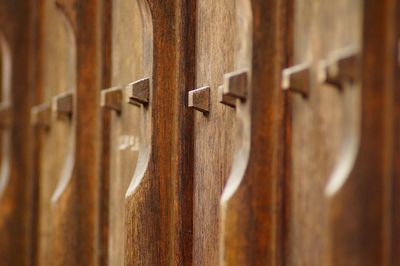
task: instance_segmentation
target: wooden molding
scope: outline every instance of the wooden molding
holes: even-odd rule
[[[123,89],[120,87],[115,87],[113,88],[106,89],[102,91],[101,92],[101,104],[100,102],[101,107],[103,107],[107,109],[113,110],[117,112],[121,112],[123,99]]]
[[[219,102],[233,108],[236,108],[236,98],[230,95],[225,93],[224,90],[224,85],[220,85],[218,88],[218,102]]]
[[[65,117],[63,116],[71,117],[73,113],[73,109],[74,103],[73,105],[74,97],[73,98],[74,93],[72,92],[67,92],[60,95],[54,97],[53,100],[52,111],[59,117]]]
[[[282,75],[282,88],[285,90],[289,90],[298,93],[302,94],[304,96],[308,96],[311,84],[310,83],[310,66],[308,63],[304,63],[287,68],[283,70]]]
[[[46,103],[36,106],[34,106],[31,110],[31,124],[38,127],[49,128],[51,123],[52,109],[50,104]]]
[[[144,78],[137,81],[130,83],[127,87],[128,92],[127,96],[128,98],[127,99],[128,103],[139,106],[143,105],[147,105],[149,103],[150,87],[150,82],[149,78]]]
[[[210,102],[210,88],[209,86],[205,86],[188,92],[188,107],[191,107],[195,109],[204,113],[208,113],[209,112]]]

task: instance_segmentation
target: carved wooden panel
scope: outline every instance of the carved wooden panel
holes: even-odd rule
[[[99,133],[99,110],[101,79],[100,30],[100,2],[92,0],[77,3],[72,0],[62,0],[55,3],[62,13],[62,17],[70,27],[70,46],[76,46],[75,53],[69,54],[68,61],[74,62],[71,71],[71,79],[67,79],[67,91],[54,97],[52,101],[52,110],[59,124],[64,127],[63,132],[69,136],[62,141],[67,147],[67,152],[64,156],[62,169],[57,181],[57,185],[51,197],[52,233],[52,265],[96,265],[98,261],[98,201]]]
[[[247,95],[236,101],[236,111],[237,129],[234,136],[237,143],[229,176],[220,201],[220,253],[220,265],[280,265],[282,261],[282,200],[283,164],[284,152],[283,148],[285,134],[284,127],[284,93],[278,89],[280,85],[280,73],[284,62],[286,37],[288,34],[283,15],[290,9],[283,5],[284,1],[255,1],[237,0],[236,6],[234,67],[235,71],[224,75],[224,90],[233,92],[243,91],[239,95]],[[248,74],[246,80],[242,78],[244,73]],[[237,82],[242,79],[242,83]]]
[[[55,236],[53,229],[52,204],[57,201],[64,188],[72,176],[74,164],[74,153],[75,137],[74,132],[75,120],[61,111],[57,100],[64,95],[73,93],[76,87],[76,46],[74,33],[71,24],[53,0],[47,0],[42,3],[42,20],[41,29],[44,37],[41,44],[43,50],[42,65],[40,71],[42,83],[42,103],[32,109],[31,114],[32,123],[38,133],[37,141],[40,141],[40,150],[38,162],[39,196],[39,242],[38,263],[45,265],[54,263],[53,252]]]
[[[139,154],[137,164],[126,195],[125,204],[125,224],[126,228],[125,257],[125,265],[142,265],[189,264],[191,259],[191,191],[192,187],[190,154],[191,126],[191,117],[190,112],[186,107],[186,100],[187,90],[193,87],[193,52],[192,48],[193,42],[192,14],[194,9],[193,3],[186,3],[174,0],[138,0],[143,30],[142,36],[141,79],[131,84],[127,87],[129,103],[139,108],[140,122]]]
[[[106,201],[107,215],[102,217],[107,220],[107,244],[102,252],[108,255],[107,265],[124,265],[124,250],[125,237],[124,208],[125,196],[136,167],[136,163],[140,144],[139,140],[140,134],[140,109],[133,106],[127,101],[129,91],[125,88],[128,84],[141,78],[143,74],[143,44],[142,40],[144,30],[139,6],[137,1],[112,1],[111,8],[110,34],[111,38],[110,65],[111,78],[110,83],[111,88],[102,91],[101,102],[103,117],[103,133],[108,132],[103,141],[102,167],[104,187],[109,192],[101,195],[101,198],[107,197]]]
[[[362,68],[361,61],[365,44],[362,43],[364,6],[362,1],[294,1],[293,40],[293,67],[283,71],[283,87],[297,93],[292,95],[291,162],[289,189],[288,227],[286,232],[288,244],[286,252],[289,265],[370,265],[378,265],[378,262],[361,263],[352,257],[358,239],[367,236],[367,231],[346,241],[340,230],[347,228],[354,230],[364,222],[362,215],[357,218],[358,206],[353,197],[343,191],[350,186],[357,195],[363,187],[353,188],[353,173],[359,171],[358,161],[363,155],[362,136],[361,131],[363,124],[370,119],[364,109],[366,84],[361,85],[363,80],[360,75]],[[378,215],[373,210],[363,212]],[[357,200],[363,199],[359,193]],[[351,215],[355,215],[352,220],[348,219]],[[346,253],[338,254],[345,249]],[[373,151],[379,155],[378,150]]]
[[[193,265],[217,265],[219,258],[219,200],[231,167],[235,143],[236,117],[234,103],[230,105],[220,103],[218,93],[223,90],[224,74],[235,70],[234,54],[235,48],[235,28],[236,16],[235,1],[197,1],[196,46],[196,88],[207,87],[207,94],[208,108],[207,112],[195,111],[194,116],[194,153],[193,164],[194,168],[193,185]],[[196,108],[196,103],[192,106]]]
[[[361,104],[361,119],[359,151],[352,170],[349,174],[345,183],[332,195],[331,220],[331,265],[398,265],[398,226],[396,218],[398,207],[396,188],[398,166],[395,154],[398,154],[398,146],[394,145],[398,138],[398,127],[394,126],[398,123],[398,85],[396,81],[398,77],[398,72],[399,1],[395,0],[381,1],[368,1],[364,1],[363,12],[363,43],[362,60],[363,64],[361,76],[362,81]]]
[[[1,263],[7,265],[25,265],[33,262],[33,219],[34,206],[32,197],[34,182],[30,177],[30,150],[31,140],[29,132],[29,113],[33,88],[31,72],[33,67],[32,56],[33,39],[32,8],[32,1],[1,1],[0,6],[0,45],[1,61],[0,110],[0,149],[0,256]]]

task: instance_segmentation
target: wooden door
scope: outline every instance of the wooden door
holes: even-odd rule
[[[110,49],[110,55],[109,68],[110,74],[109,88],[102,91],[101,99],[102,115],[102,183],[101,198],[104,203],[101,209],[103,222],[101,222],[105,235],[102,244],[103,264],[108,265],[124,265],[125,225],[124,221],[125,203],[125,196],[136,167],[140,143],[140,109],[130,104],[126,99],[129,98],[127,88],[129,83],[140,79],[144,76],[143,59],[143,42],[144,26],[142,20],[140,7],[138,1],[110,1],[110,19],[109,23]]]

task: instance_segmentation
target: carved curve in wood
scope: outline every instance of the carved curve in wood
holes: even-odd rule
[[[0,46],[1,60],[0,65],[1,63],[1,82],[0,86],[1,90],[1,104],[5,106],[11,106],[11,91],[12,69],[12,61],[10,48],[5,36],[0,29]],[[9,128],[4,128],[1,133],[1,157],[0,180],[0,196],[2,195],[6,187],[9,180],[10,170],[10,154],[11,136]]]
[[[52,196],[51,201],[56,202],[61,196],[65,190],[69,182],[73,178],[75,163],[76,133],[74,129],[76,128],[76,99],[77,98],[73,97],[73,109],[71,119],[67,122],[70,123],[71,129],[67,142],[68,148],[67,154],[61,172],[60,178],[55,190]],[[66,9],[61,7],[63,5],[57,4],[58,9],[61,13],[61,17],[63,18],[66,32],[69,39],[69,47],[70,59],[67,76],[72,77],[76,76],[71,72],[76,71],[76,43],[74,27],[71,21],[74,21],[70,18],[70,14],[65,12]],[[76,90],[75,86],[76,82],[75,80],[71,82],[75,83],[70,90],[76,95],[75,90]],[[53,115],[57,115],[55,113],[53,107]]]
[[[235,66],[235,70],[241,71],[242,70],[247,71],[248,78],[247,87],[247,92],[248,96],[246,101],[237,101],[236,109],[238,124],[236,135],[237,145],[230,174],[228,178],[220,200],[220,227],[221,231],[220,244],[220,261],[224,266],[224,242],[227,241],[224,237],[226,233],[231,228],[226,228],[226,216],[232,206],[229,204],[238,197],[241,197],[240,193],[241,185],[245,180],[250,156],[251,126],[251,98],[252,90],[251,86],[252,66],[252,48],[253,20],[251,0],[235,0],[236,10],[236,21]]]
[[[137,189],[145,175],[147,170],[151,152],[151,129],[152,131],[151,122],[151,106],[148,107],[142,104],[140,118],[141,116],[140,131],[140,141],[139,154],[136,168],[127,192],[126,195],[127,198],[133,195]],[[143,26],[143,67],[143,72],[142,76],[150,78],[150,99],[151,97],[153,62],[153,26],[150,8],[147,0],[138,0]]]
[[[343,126],[343,136],[340,150],[338,156],[338,161],[328,179],[328,182],[325,188],[325,195],[328,197],[335,195],[347,181],[354,166],[359,149],[360,142],[361,104],[360,106],[361,91],[360,76],[353,82],[345,82],[342,84],[343,88],[342,102],[342,108],[344,115],[342,122]]]

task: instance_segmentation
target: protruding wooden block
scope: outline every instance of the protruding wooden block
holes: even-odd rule
[[[236,106],[236,98],[228,94],[225,94],[224,91],[224,86],[222,85],[221,84],[218,88],[218,100],[219,102],[231,107],[235,108]]]
[[[127,102],[131,104],[139,106],[141,105],[145,105],[149,103],[150,87],[150,81],[148,78],[144,78],[129,84],[126,89],[127,89]]]
[[[31,124],[34,126],[38,127],[49,128],[50,127],[52,110],[51,105],[47,103],[33,107],[31,110]]]
[[[298,93],[302,94],[303,96],[307,96],[309,92],[310,86],[310,66],[307,62],[303,64],[295,65],[295,66],[284,69],[282,73],[282,88],[285,90],[289,90]]]
[[[223,94],[232,98],[236,99],[245,100],[247,96],[248,82],[248,71],[246,70],[242,70],[234,72],[228,73],[224,75],[224,79]]]
[[[334,52],[326,61],[321,64],[322,69],[323,81],[341,88],[343,82],[352,82],[356,79],[359,74],[360,70],[358,66],[359,62],[359,58],[358,53],[356,49],[350,48]]]
[[[73,113],[73,94],[72,92],[68,92],[54,97],[53,99],[53,103],[52,108],[54,113],[59,117],[68,116],[66,117],[71,117]]]
[[[112,88],[106,89],[101,92],[101,106],[108,109],[115,110],[116,112],[120,112],[122,107],[123,91],[121,87],[116,87]]]
[[[10,127],[10,126],[12,122],[11,112],[11,108],[9,104],[2,103],[1,105],[0,103],[0,127],[2,128],[6,128]]]
[[[210,88],[209,86],[205,86],[194,90],[189,91],[188,98],[188,107],[191,107],[195,109],[204,113],[208,113],[209,112],[210,98]]]

